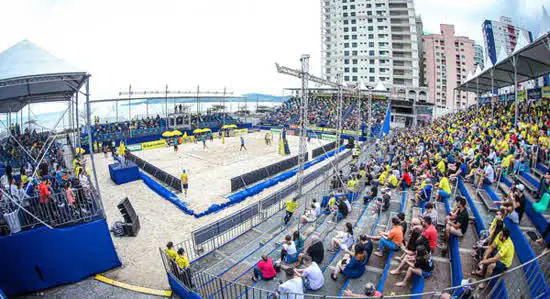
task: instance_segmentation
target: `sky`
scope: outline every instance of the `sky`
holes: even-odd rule
[[[275,62],[299,69],[299,55],[306,53],[311,55],[310,72],[320,74],[320,0],[235,0],[183,1],[160,0],[156,1],[52,0],[0,0],[0,27],[5,28],[0,35],[0,52],[24,39],[28,39],[55,55],[92,74],[91,87],[92,99],[112,98],[131,84],[134,90],[163,90],[166,83],[171,90],[195,90],[198,84],[202,90],[220,91],[225,87],[237,94],[256,92],[283,95],[283,87],[297,87],[300,80],[276,73]],[[481,42],[481,24],[484,19],[497,19],[502,15],[510,16],[516,21],[532,30],[538,30],[535,16],[539,15],[543,0],[415,0],[416,13],[422,15],[425,32],[439,32],[439,23],[455,24],[457,33]]]

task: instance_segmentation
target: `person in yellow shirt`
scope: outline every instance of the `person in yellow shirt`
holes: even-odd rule
[[[499,246],[497,254],[493,257],[483,259],[480,263],[481,266],[487,266],[486,277],[490,277],[494,275],[498,275],[508,270],[512,264],[515,253],[515,248],[513,243],[510,237],[510,231],[508,228],[504,228],[500,234],[499,239],[501,245]],[[483,284],[479,286],[481,290],[487,285]]]
[[[180,176],[181,184],[181,188],[184,193],[185,196],[187,196],[188,186],[188,175],[185,169],[184,170],[183,168],[182,173]]]
[[[442,159],[438,162],[437,167],[441,174],[444,174],[446,170],[446,167],[444,159]]]
[[[192,288],[194,287],[193,283],[192,283],[189,260],[188,259],[184,254],[185,253],[183,248],[179,248],[177,252],[176,263],[178,266],[178,277],[187,287]]]
[[[451,193],[451,188],[449,184],[449,181],[446,175],[444,174],[445,175],[441,178],[439,183],[438,184],[439,190],[436,195],[436,201],[437,201],[441,198],[442,201],[447,199],[450,197]]]
[[[388,183],[392,185],[391,186],[394,188],[397,187],[398,183],[398,180],[396,176],[392,173],[388,179]]]
[[[177,256],[175,260],[180,269],[184,270],[188,268],[189,267],[189,263],[188,259],[184,254],[184,250],[183,248],[179,248],[177,252]]]
[[[291,218],[293,214],[297,209],[298,207],[297,198],[293,198],[292,200],[287,201],[285,205],[286,207],[286,214],[284,218],[284,224],[287,225]]]
[[[384,172],[382,172],[378,179],[378,183],[382,186],[385,185],[386,181],[387,174],[384,170]]]
[[[169,241],[166,246],[165,252],[172,260],[176,261],[177,257],[177,253],[173,248],[173,242]]]

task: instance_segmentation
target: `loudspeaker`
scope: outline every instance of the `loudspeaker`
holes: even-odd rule
[[[124,223],[123,228],[125,235],[130,236],[136,236],[140,229],[140,225],[139,218],[136,213],[128,198],[124,198],[117,206],[122,215],[124,219]]]

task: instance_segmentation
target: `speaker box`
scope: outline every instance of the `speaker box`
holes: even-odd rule
[[[124,219],[124,223],[123,228],[125,235],[130,236],[136,236],[140,229],[140,225],[139,218],[136,213],[128,198],[124,198],[117,206],[122,215]]]

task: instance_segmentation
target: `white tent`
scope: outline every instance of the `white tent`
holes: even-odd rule
[[[524,34],[520,33],[519,32],[519,37],[518,37],[516,45],[514,50],[513,53],[517,53],[519,50],[523,48],[529,44],[529,41],[525,38]]]
[[[478,64],[475,70],[475,74],[474,72],[473,78],[478,77],[482,72],[482,71],[479,65]]]
[[[357,84],[357,89],[360,90],[366,90],[368,89],[366,85],[364,84],[363,80],[360,80],[358,86]]]
[[[380,91],[384,92],[387,91],[386,87],[384,85],[381,81],[378,81],[376,86],[374,90],[376,91]]]
[[[491,59],[488,55],[487,57],[487,53],[485,53],[484,62],[484,67],[483,71],[487,70],[493,67],[493,64]]]
[[[68,101],[73,95],[78,90],[82,87],[89,75],[87,73],[76,68],[65,61],[54,56],[48,52],[27,40],[24,40],[0,53],[0,113],[15,112],[23,108],[26,104],[31,103],[61,101]]]
[[[497,56],[497,60],[496,64],[500,63],[501,62],[507,58],[508,58],[508,56],[505,48],[503,47],[505,46],[501,46],[500,50],[499,51]]]
[[[473,80],[473,75],[471,71],[469,72],[468,72],[465,82],[467,82],[471,80],[472,78]]]

